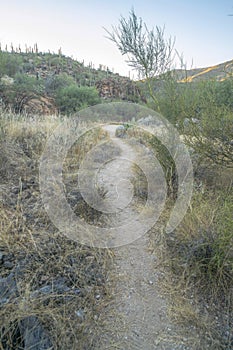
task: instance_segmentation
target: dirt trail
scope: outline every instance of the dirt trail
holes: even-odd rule
[[[155,261],[156,257],[149,252],[149,238],[147,234],[130,244],[125,245],[118,248],[114,248],[115,260],[109,283],[113,290],[113,299],[111,305],[103,312],[101,316],[104,326],[99,335],[100,341],[96,349],[119,349],[123,350],[140,349],[146,350],[159,349],[184,349],[167,343],[163,340],[172,329],[166,316],[166,305],[165,301],[159,294],[157,282],[159,273],[155,269]],[[122,139],[115,137],[115,130],[116,126],[110,125],[103,128],[109,132],[111,139],[117,147],[121,149],[122,155],[126,160],[116,159],[106,164],[100,175],[100,181],[104,183],[109,201],[108,205],[111,206],[111,201],[114,202],[113,206],[115,207],[116,199],[118,208],[126,208],[117,214],[115,224],[135,216],[135,206],[128,204],[131,199],[132,190],[129,179],[133,177],[132,162],[137,158],[137,152]],[[124,180],[121,183],[121,190],[117,198],[114,184],[118,182],[119,172]]]

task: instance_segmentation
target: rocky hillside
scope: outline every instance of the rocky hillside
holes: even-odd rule
[[[21,70],[39,79],[50,80],[53,76],[66,73],[68,76],[73,77],[79,86],[95,86],[98,88],[100,96],[106,98],[114,98],[127,99],[137,94],[136,87],[129,78],[121,76],[117,73],[113,73],[109,68],[100,64],[97,70],[95,69],[91,61],[87,66],[84,65],[84,61],[80,62],[64,55],[46,53],[44,54],[40,53],[34,54],[32,53],[20,54],[23,59],[23,63]]]
[[[54,114],[59,112],[66,114],[74,113],[78,110],[89,105],[107,101],[116,101],[120,100],[136,102],[146,102],[146,97],[148,94],[148,88],[145,81],[140,81],[136,82],[127,77],[124,77],[112,72],[108,67],[101,65],[96,69],[91,62],[86,65],[85,63],[63,55],[60,50],[57,55],[49,52],[45,53],[39,52],[36,47],[27,50],[27,52],[23,52],[19,49],[11,48],[11,52],[6,51],[2,51],[0,46],[0,106],[8,108],[17,113],[25,112],[29,113],[46,114]],[[233,75],[233,60],[210,67],[186,70],[178,69],[174,71],[175,79],[180,83],[191,83],[203,80],[216,79],[220,81],[226,80]],[[155,91],[161,91],[164,81],[163,75],[160,78],[153,81],[153,87]],[[80,102],[78,87],[82,89],[81,94],[85,95]],[[75,101],[72,106],[71,100],[75,97]]]
[[[91,62],[87,65],[72,58],[64,56],[60,51],[58,54],[36,52],[38,50],[29,50],[25,53],[18,50],[13,50],[10,52],[0,50],[0,104],[13,108],[16,112],[31,111],[43,114],[55,113],[60,109],[56,102],[56,92],[61,88],[71,85],[76,85],[76,87],[91,87],[97,89],[99,96],[101,100],[115,100],[138,101],[141,99],[139,90],[135,82],[128,78],[112,72],[108,67],[101,65],[96,69]],[[21,87],[26,84],[25,89]]]

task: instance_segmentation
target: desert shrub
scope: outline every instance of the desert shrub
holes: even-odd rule
[[[51,94],[52,94],[59,90],[64,88],[75,84],[75,82],[74,78],[65,73],[63,73],[56,75],[52,75],[48,77],[45,83],[45,87],[46,93]]]
[[[190,210],[186,215],[178,230],[174,233],[172,237],[167,237],[168,249],[170,255],[172,268],[175,274],[181,274],[187,281],[187,283],[194,283],[195,287],[205,295],[219,296],[224,291],[229,293],[233,278],[233,249],[232,222],[231,218],[233,206],[232,203],[232,193],[228,192],[219,192],[217,196],[213,193],[196,193],[193,198]]]
[[[177,76],[170,73],[168,73],[164,78],[162,86],[157,93],[159,109],[160,113],[164,115],[167,119],[174,123],[182,125],[185,119],[197,118],[198,119],[202,117],[202,112],[208,109],[213,108],[217,105],[216,94],[216,83],[213,81],[205,81],[189,83],[179,83],[177,80]]]
[[[216,107],[223,107],[232,108],[233,104],[232,91],[233,93],[233,79],[228,79],[221,82],[214,80],[199,81],[190,83],[188,82],[184,83],[180,83],[177,75],[173,72],[168,72],[161,77],[160,83],[154,86],[158,101],[158,111],[172,122],[183,122],[185,118],[202,118],[202,113],[207,110],[213,112]]]
[[[199,123],[194,123],[190,122],[188,127],[185,132],[187,136],[185,137],[186,143],[194,149],[201,159],[205,160],[209,159],[212,163],[231,168],[233,167],[233,114],[228,108],[224,107],[219,107],[215,106],[214,108],[209,108],[202,112],[202,117]]]
[[[40,81],[39,81],[34,77],[29,76],[21,73],[17,73],[14,78],[13,84],[5,85],[7,84],[0,84],[0,93],[3,103],[5,107],[10,107],[13,111],[17,113],[21,113],[24,109],[25,105],[32,99],[39,95],[43,92],[43,86]]]
[[[9,75],[7,76],[13,77],[19,70],[20,65],[22,62],[22,58],[18,56],[15,53],[14,55],[7,52],[4,52],[0,51],[0,78],[4,75]]]
[[[178,83],[176,77],[170,72],[169,72],[165,75],[164,76],[163,81],[159,90],[157,93],[158,105],[158,111],[171,122],[175,123],[179,120],[181,113],[181,103],[179,103],[179,101],[182,95],[181,94],[181,87]],[[152,103],[152,107],[153,109],[153,105]]]
[[[232,110],[233,106],[233,79],[227,79],[223,81],[218,83],[216,86],[216,101],[219,106],[226,106],[231,108]]]
[[[93,87],[79,87],[76,85],[72,85],[58,90],[57,94],[56,95],[56,102],[58,107],[62,113],[71,114],[76,112],[82,108],[83,108],[97,104],[101,101],[100,100],[97,89]]]
[[[158,95],[158,99],[160,108],[160,113],[169,120],[177,125],[181,133],[185,135],[185,141],[196,153],[203,160],[209,160],[213,163],[228,167],[233,167],[233,115],[231,107],[231,103],[232,96],[231,92],[233,86],[231,80],[222,82],[212,81],[204,81],[193,83],[177,83],[170,75],[163,85]]]
[[[128,125],[126,129],[127,129],[127,134],[131,137],[138,139],[136,140],[149,148],[155,153],[156,157],[161,165],[166,179],[168,195],[175,199],[177,194],[177,173],[176,169],[175,162],[165,145],[163,145],[161,141],[155,136],[148,132],[147,132],[141,128],[133,127],[133,125]]]

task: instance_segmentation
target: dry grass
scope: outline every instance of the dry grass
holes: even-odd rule
[[[62,121],[59,117],[36,117],[29,122],[26,116],[16,116],[12,114],[1,113],[1,141],[0,170],[2,181],[1,186],[0,225],[0,244],[1,260],[0,267],[2,279],[11,275],[16,283],[16,288],[7,302],[3,303],[0,313],[0,349],[22,349],[24,341],[20,332],[21,322],[31,316],[35,316],[48,333],[53,344],[53,349],[94,349],[99,325],[98,321],[99,315],[109,299],[109,292],[105,285],[112,259],[111,251],[88,247],[75,242],[60,234],[50,221],[43,207],[40,196],[38,177],[38,160],[44,147],[45,142],[52,132]],[[105,133],[97,127],[95,130],[84,135],[79,143],[74,146],[66,160],[66,172],[71,166],[73,161],[79,163],[90,148],[96,143],[106,137]],[[88,219],[89,213],[85,206],[83,215]],[[89,127],[83,123],[79,126],[85,130]],[[69,180],[69,190],[73,182]],[[78,194],[76,200],[79,200]]]
[[[212,193],[195,193],[189,210],[180,226],[171,234],[165,234],[162,229],[158,235],[158,230],[151,231],[151,239],[155,252],[159,258],[159,263],[165,271],[160,281],[161,290],[169,299],[170,316],[175,323],[183,327],[183,333],[188,340],[192,349],[208,348],[213,349],[230,349],[232,345],[233,293],[232,289],[233,275],[233,252],[232,219],[232,195]],[[162,219],[166,221],[166,215],[169,216],[169,208]]]

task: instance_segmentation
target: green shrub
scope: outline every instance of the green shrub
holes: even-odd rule
[[[20,65],[22,62],[22,58],[18,56],[15,54],[11,54],[7,52],[4,52],[0,51],[0,79],[3,75],[7,75],[11,77],[15,77],[14,76],[19,70]]]
[[[181,132],[185,135],[186,143],[199,155],[199,159],[206,160],[211,160],[212,163],[227,167],[233,167],[233,113],[232,109],[233,103],[232,93],[233,89],[233,85],[232,80],[221,82],[213,81],[205,81],[190,83],[178,83],[171,74],[164,82],[158,94],[158,102],[160,109],[160,113],[172,122],[177,124]]]
[[[39,81],[34,77],[29,76],[25,74],[17,73],[14,78],[13,84],[8,85],[0,84],[0,93],[4,107],[10,107],[13,111],[17,113],[21,113],[24,109],[25,105],[31,100],[37,96],[43,93],[43,86],[40,81]]]
[[[233,79],[231,78],[218,83],[216,87],[216,101],[218,105],[222,106],[226,106],[231,108],[232,110],[233,106]]]
[[[228,108],[224,107],[210,106],[210,108],[202,112],[200,123],[196,124],[192,123],[191,122],[185,132],[187,136],[185,137],[187,145],[191,146],[200,157],[200,159],[206,160],[210,160],[213,164],[217,164],[226,167],[232,168],[233,166],[233,114]]]
[[[46,93],[51,94],[53,94],[60,89],[62,89],[64,88],[75,84],[75,82],[74,78],[65,73],[63,73],[56,75],[52,75],[48,77],[45,83],[45,87]]]
[[[74,113],[83,108],[93,105],[98,104],[100,101],[100,97],[99,97],[97,89],[93,87],[79,87],[76,85],[72,85],[58,90],[56,96],[56,101],[57,105],[60,110],[61,113],[70,114]]]

